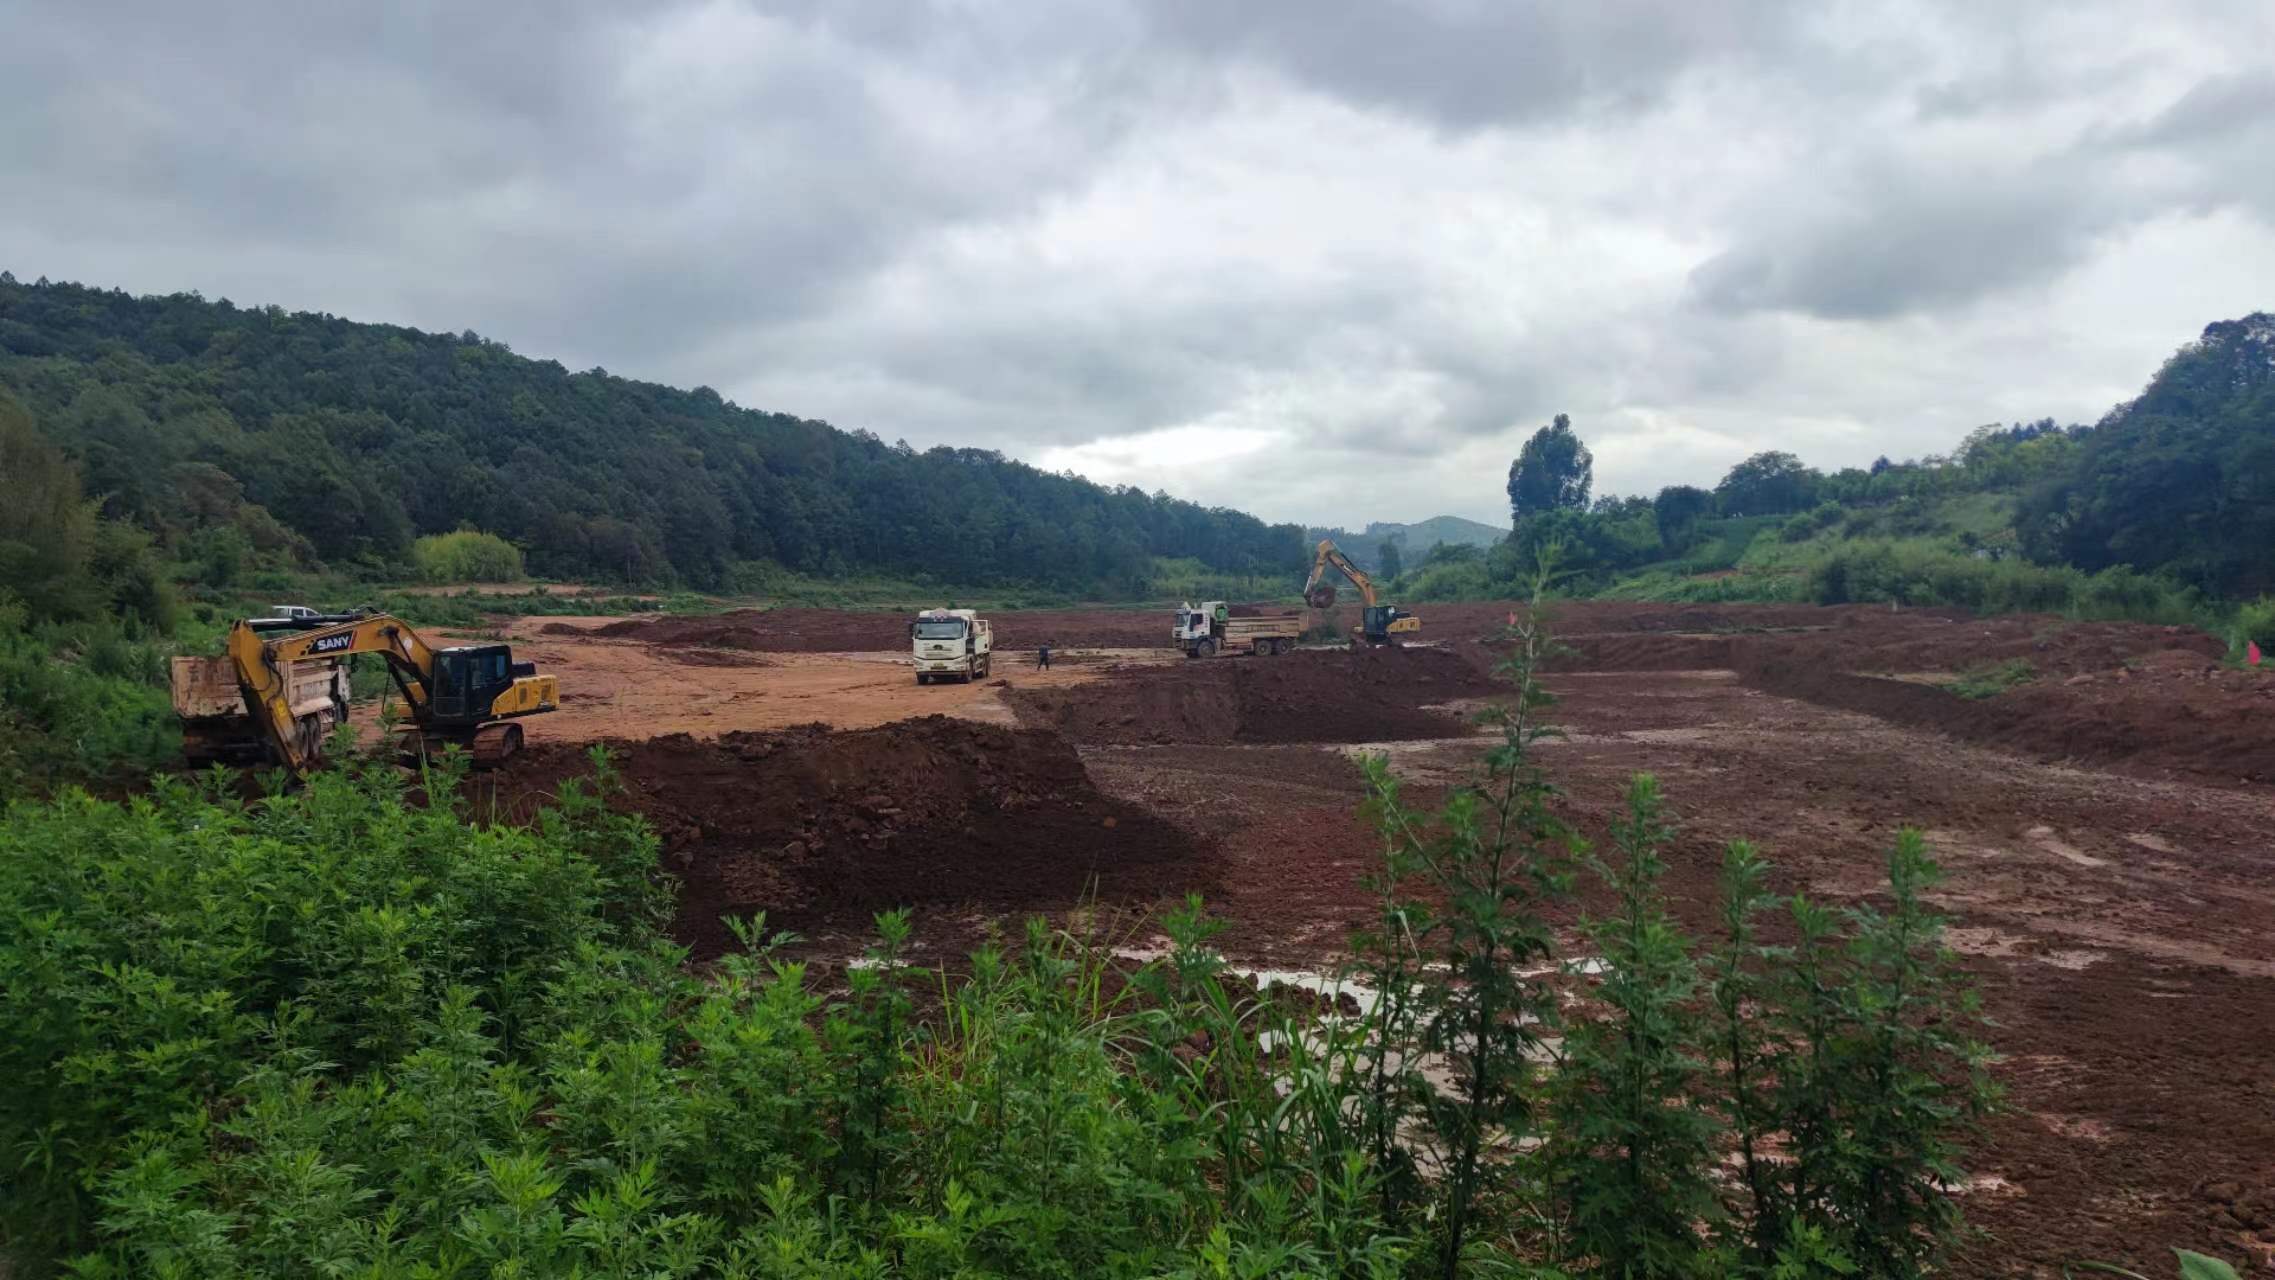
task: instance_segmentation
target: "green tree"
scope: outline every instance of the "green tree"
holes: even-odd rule
[[[1699,521],[1712,511],[1714,496],[1704,489],[1689,485],[1674,485],[1662,489],[1652,503],[1654,522],[1663,549],[1670,555],[1678,554],[1691,543]]]
[[[1794,454],[1780,451],[1764,451],[1751,456],[1733,466],[1714,491],[1722,514],[1738,516],[1774,514],[1799,510],[1813,504],[1818,473],[1804,465]]]
[[[34,618],[58,619],[84,617],[101,607],[100,593],[87,570],[97,539],[98,518],[94,505],[83,498],[78,470],[60,449],[43,437],[22,405],[0,392],[0,595],[13,595],[23,601]]]
[[[1521,523],[1530,516],[1557,510],[1587,510],[1592,479],[1592,456],[1571,428],[1569,416],[1558,413],[1551,424],[1540,429],[1530,437],[1510,467],[1507,485],[1513,523]]]
[[[1400,538],[1394,536],[1381,544],[1378,555],[1379,574],[1386,580],[1393,580],[1400,576],[1404,571],[1403,555]]]

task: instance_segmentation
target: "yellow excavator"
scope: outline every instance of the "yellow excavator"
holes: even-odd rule
[[[346,659],[358,654],[380,654],[403,697],[410,721],[402,739],[407,752],[426,753],[454,744],[468,751],[477,767],[495,767],[522,746],[523,730],[510,720],[558,709],[557,678],[538,674],[533,663],[514,663],[510,647],[503,642],[435,648],[399,618],[367,610],[352,613],[238,620],[231,628],[223,657],[173,659],[173,703],[184,724],[185,747],[193,761],[263,756],[300,774],[320,764],[326,736],[347,717]]]
[[[1397,645],[1401,637],[1419,634],[1422,624],[1421,618],[1379,601],[1374,584],[1329,538],[1317,544],[1315,560],[1304,588],[1304,599],[1311,608],[1324,609],[1334,606],[1337,592],[1332,584],[1320,582],[1330,565],[1340,572],[1360,593],[1363,603],[1361,638],[1371,645]]]

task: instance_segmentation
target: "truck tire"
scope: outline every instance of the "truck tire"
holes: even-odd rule
[[[931,681],[930,675],[920,672],[916,676],[916,683],[920,686],[928,685]]]
[[[1195,648],[1195,656],[1202,658],[1213,657],[1216,647],[1213,639],[1205,638],[1198,642]]]

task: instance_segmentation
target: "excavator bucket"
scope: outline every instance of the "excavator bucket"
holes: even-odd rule
[[[1312,608],[1323,609],[1332,607],[1335,603],[1337,594],[1334,585],[1322,583],[1305,594],[1306,603]]]

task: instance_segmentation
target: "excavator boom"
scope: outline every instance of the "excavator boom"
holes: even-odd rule
[[[1322,540],[1317,546],[1314,564],[1305,586],[1304,595],[1307,602],[1318,608],[1330,607],[1334,601],[1334,590],[1331,584],[1321,588],[1320,580],[1328,566],[1335,567],[1360,593],[1364,604],[1370,608],[1377,605],[1376,591],[1370,577],[1362,571],[1330,540]]]

